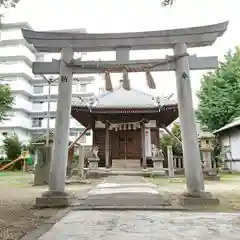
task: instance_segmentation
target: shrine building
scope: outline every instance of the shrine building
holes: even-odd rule
[[[152,144],[159,148],[160,141],[159,138],[159,128],[162,126],[167,126],[178,118],[178,107],[175,101],[164,98],[154,96],[137,90],[132,88],[129,90],[124,89],[122,85],[112,91],[103,93],[93,98],[87,100],[81,99],[73,104],[71,108],[71,115],[80,123],[84,126],[92,128],[93,134],[93,141],[92,145],[99,147],[98,155],[100,159],[99,166],[102,167],[117,169],[137,169],[146,168],[152,166]]]

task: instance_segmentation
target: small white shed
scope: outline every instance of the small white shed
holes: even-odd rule
[[[237,171],[240,172],[240,117],[239,117],[237,118],[236,118],[230,123],[219,129],[214,132],[214,134],[218,135],[220,139],[221,147],[224,157],[226,167],[233,171]]]

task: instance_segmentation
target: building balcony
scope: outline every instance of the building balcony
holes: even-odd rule
[[[6,58],[11,61],[14,57],[18,57],[23,59],[23,57],[28,61],[29,65],[32,65],[33,62],[36,61],[36,57],[34,53],[30,50],[29,49],[26,45],[22,44],[17,44],[19,45],[7,45],[1,46],[0,44],[0,55],[2,58]]]
[[[9,62],[5,61],[7,62],[1,62],[0,65],[0,75],[4,77],[8,76],[9,75],[17,75],[17,77],[19,73],[25,73],[31,80],[34,76],[34,75],[31,68],[26,62],[22,61],[13,61]]]
[[[21,116],[19,114],[15,114],[12,116],[8,118],[10,119],[3,121],[4,122],[0,123],[0,127],[1,129],[6,128],[12,128],[10,129],[16,128],[20,128],[29,129],[27,130],[31,129],[32,124],[31,119]]]

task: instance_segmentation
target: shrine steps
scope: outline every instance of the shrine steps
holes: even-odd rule
[[[112,169],[126,169],[124,170],[134,169],[134,170],[136,169],[141,170],[141,160],[139,159],[112,159]]]
[[[98,175],[102,177],[111,176],[123,175],[126,176],[141,176],[145,177],[160,176],[164,176],[166,175],[164,169],[161,171],[155,171],[151,168],[147,169],[137,168],[139,169],[133,168],[127,168],[129,169],[123,168],[108,168],[110,169],[104,168],[98,168]]]

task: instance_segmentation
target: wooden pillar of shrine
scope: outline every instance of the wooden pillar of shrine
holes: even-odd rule
[[[144,122],[141,122],[141,141],[142,139],[141,143],[142,157],[142,167],[145,168],[147,167],[146,155],[145,146],[145,126]]]
[[[157,120],[156,123],[156,130],[157,128],[156,135],[156,146],[159,150],[160,148],[160,127],[159,120]]]
[[[92,130],[92,146],[95,146],[96,144],[96,132],[95,121],[93,118],[92,124],[92,128],[91,126]]]
[[[110,147],[110,136],[109,129],[110,125],[107,121],[105,124],[105,167],[107,168],[111,167],[109,165]]]

